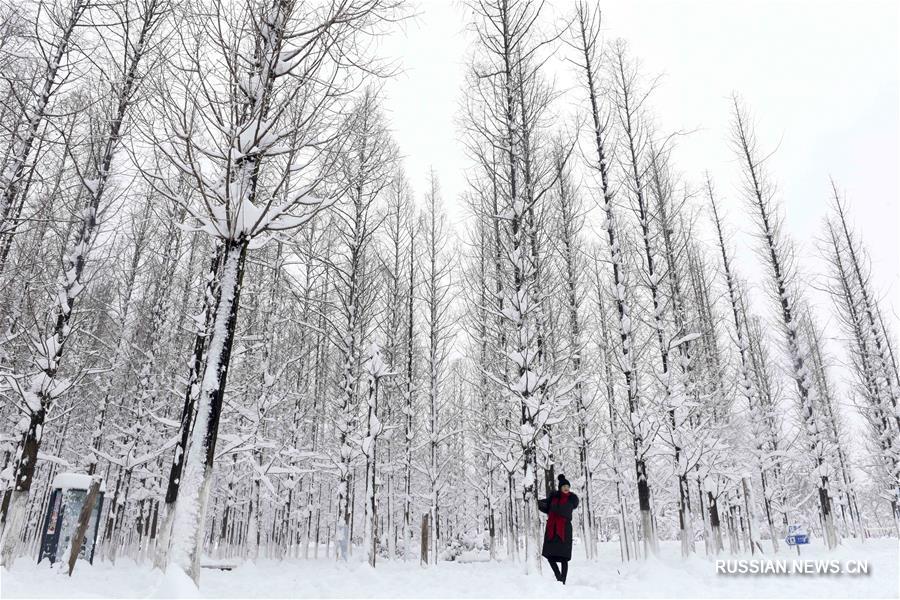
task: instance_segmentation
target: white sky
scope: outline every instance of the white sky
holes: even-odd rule
[[[762,150],[777,150],[768,165],[786,215],[786,233],[793,238],[809,281],[826,272],[815,245],[828,207],[830,174],[847,194],[853,219],[871,253],[875,285],[896,334],[900,305],[895,297],[900,289],[900,206],[898,202],[898,131],[900,127],[900,83],[898,59],[898,10],[895,1],[803,1],[745,0],[738,2],[682,0],[665,2],[601,2],[606,40],[625,38],[647,77],[663,74],[651,101],[659,129],[693,131],[679,141],[674,158],[687,179],[699,184],[704,169],[712,173],[730,225],[742,275],[753,281],[761,276],[747,211],[737,196],[738,166],[728,143],[731,92],[739,92],[753,113]],[[463,214],[459,197],[465,186],[464,171],[468,165],[458,133],[457,121],[471,39],[466,29],[470,10],[458,0],[421,0],[418,17],[384,43],[384,52],[398,59],[404,72],[384,85],[385,103],[415,191],[424,191],[426,171],[432,165],[441,182],[445,205],[457,226]],[[827,296],[809,291],[823,322],[829,320],[829,337],[838,336]],[[552,22],[570,13],[572,2],[549,0]],[[559,72],[547,74],[564,86],[572,85],[572,76],[561,63]],[[573,88],[563,101],[571,105],[582,102],[582,90]]]

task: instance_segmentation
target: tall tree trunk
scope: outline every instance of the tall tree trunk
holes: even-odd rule
[[[200,394],[197,401],[197,413],[184,470],[184,478],[176,501],[173,533],[174,557],[178,564],[196,583],[199,579],[200,567],[199,563],[203,544],[203,534],[213,477],[213,468],[218,430],[236,326],[248,241],[243,239],[227,241],[223,250],[224,258],[219,285],[219,295],[214,318]]]

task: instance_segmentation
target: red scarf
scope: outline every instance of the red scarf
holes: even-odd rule
[[[561,515],[552,511],[548,511],[546,538],[551,539],[558,536],[564,542],[566,538],[566,525],[567,519]],[[567,503],[569,494],[567,493],[561,493],[551,500],[551,506]]]

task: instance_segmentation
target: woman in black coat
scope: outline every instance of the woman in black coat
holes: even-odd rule
[[[571,558],[572,548],[572,512],[578,505],[579,499],[575,494],[570,492],[570,485],[564,475],[558,475],[558,490],[545,499],[539,501],[538,506],[539,510],[548,515],[546,530],[542,551],[542,555],[547,558],[553,570],[557,580],[565,584],[568,570],[568,562]]]

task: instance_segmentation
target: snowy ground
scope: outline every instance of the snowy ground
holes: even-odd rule
[[[444,563],[426,570],[413,563],[383,562],[374,570],[362,563],[339,564],[325,560],[261,560],[256,564],[246,563],[231,571],[204,569],[199,591],[173,568],[168,575],[121,559],[115,568],[106,562],[91,566],[79,564],[72,578],[21,557],[11,570],[0,570],[0,598],[77,598],[187,598],[281,597],[452,598],[491,597],[495,598],[684,597],[718,597],[729,598],[768,597],[800,598],[813,597],[898,598],[898,540],[870,540],[864,545],[846,542],[832,554],[814,546],[804,547],[803,559],[869,560],[869,576],[833,575],[718,575],[713,561],[700,556],[684,562],[678,556],[678,544],[663,544],[660,558],[624,565],[619,562],[616,544],[605,544],[601,551],[608,557],[591,563],[578,558],[577,549],[566,587],[553,580],[549,567],[541,575],[522,576],[522,566],[504,562]],[[777,558],[793,560],[797,554],[782,552]]]

